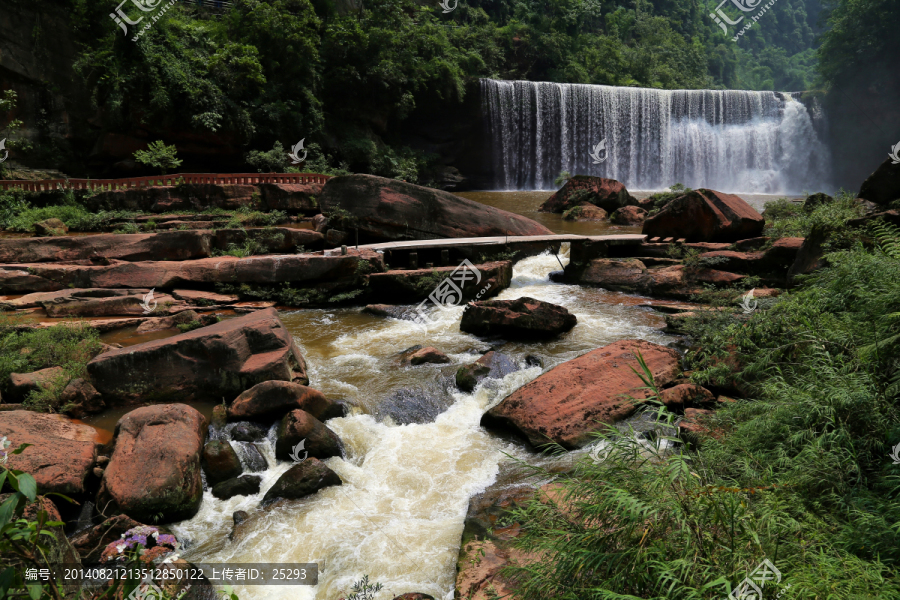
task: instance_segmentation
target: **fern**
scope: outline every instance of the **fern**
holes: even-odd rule
[[[897,226],[882,219],[877,219],[871,224],[870,229],[873,236],[879,249],[891,258],[900,260],[900,230]]]

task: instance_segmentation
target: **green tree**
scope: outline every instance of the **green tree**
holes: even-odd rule
[[[12,119],[2,128],[0,128],[0,141],[4,141],[4,146],[5,150],[0,150],[5,155],[7,150],[14,149],[26,151],[31,148],[31,144],[25,139],[19,136],[19,132],[24,126],[23,122],[18,119]],[[17,102],[17,93],[13,90],[6,90],[0,100],[0,115],[10,113],[15,109]],[[5,175],[5,159],[4,163],[0,163],[0,179]]]
[[[177,151],[174,145],[166,145],[162,140],[158,140],[149,144],[147,150],[139,150],[134,153],[135,160],[147,166],[161,169],[162,174],[165,175],[169,169],[174,169],[178,167],[182,164],[181,160],[177,158]]]

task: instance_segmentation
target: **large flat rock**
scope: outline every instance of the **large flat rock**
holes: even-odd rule
[[[644,340],[623,340],[593,351],[557,366],[514,392],[484,414],[481,421],[482,425],[512,430],[526,438],[535,446],[555,442],[568,449],[578,448],[594,441],[591,433],[627,417],[636,410],[636,405],[626,397],[645,398],[648,394],[646,390],[639,390],[645,385],[631,367],[640,371],[640,367],[634,355],[640,353],[660,386],[673,381],[680,370],[679,354],[674,350]]]
[[[25,238],[0,238],[0,263],[61,262],[101,258],[127,261],[166,260],[177,261],[210,257],[214,235],[209,231],[170,231],[159,233],[124,234],[109,234],[78,236],[64,236]]]
[[[306,254],[253,256],[241,259],[229,256],[181,261],[116,262],[112,264],[94,266],[39,263],[8,265],[0,265],[0,293],[11,294],[61,290],[68,287],[79,288],[145,288],[168,289],[182,287],[204,287],[219,283],[244,283],[275,284],[294,282],[310,282],[351,278],[358,276],[361,261],[368,262],[368,271],[384,271],[383,260],[380,254],[369,250],[342,256],[329,256]]]
[[[42,414],[24,410],[0,411],[0,434],[7,437],[11,444],[10,451],[23,443],[33,444],[18,455],[10,455],[6,467],[25,471],[34,476],[40,493],[57,493],[73,496],[85,493],[85,482],[92,469],[96,453],[96,430],[86,425],[76,423],[61,415]]]
[[[92,360],[87,367],[92,382],[108,404],[113,400],[119,403],[140,402],[185,401],[191,399],[205,399],[219,401],[223,398],[232,398],[258,383],[271,380],[292,381],[307,385],[306,365],[298,348],[273,307],[172,337],[105,352]]]
[[[331,178],[325,185],[319,200],[323,213],[327,215],[346,214],[352,216],[352,222],[341,227],[359,228],[361,242],[377,241],[517,235],[545,235],[553,232],[533,220],[439,190],[371,175],[358,174]]]

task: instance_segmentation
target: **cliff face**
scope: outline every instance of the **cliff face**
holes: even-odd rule
[[[402,143],[414,148],[437,155],[439,164],[458,169],[464,180],[455,185],[442,186],[453,191],[490,188],[492,184],[489,158],[485,152],[485,118],[482,111],[482,99],[479,80],[472,80],[467,84],[463,103],[434,100],[424,102],[397,128],[401,133]]]
[[[837,186],[852,191],[858,190],[861,184],[888,156],[892,147],[900,141],[897,125],[900,121],[900,104],[896,101],[900,93],[900,65],[875,72],[870,69],[858,76],[855,81],[833,87],[826,97],[825,108],[829,124],[829,139],[834,169],[834,181]]]
[[[53,0],[3,0],[3,8],[0,12],[0,90],[14,90],[18,96],[17,107],[10,117],[24,121],[24,134],[33,147],[31,153],[14,155],[15,161],[28,166],[60,166],[64,169],[78,167],[91,134],[88,119],[89,102],[73,69],[73,61],[78,49],[73,36],[68,4]]]

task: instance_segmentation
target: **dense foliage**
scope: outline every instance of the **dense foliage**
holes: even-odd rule
[[[84,50],[75,62],[108,126],[125,129],[135,118],[158,128],[188,130],[257,152],[265,152],[279,142],[304,138],[333,152],[332,163],[345,162],[350,168],[415,181],[420,178],[429,158],[408,148],[397,126],[418,108],[440,102],[459,103],[474,78],[486,77],[671,88],[811,89],[813,81],[815,27],[820,9],[818,0],[782,0],[737,44],[709,18],[714,0],[632,0],[508,0],[462,3],[445,15],[437,2],[420,3],[413,0],[363,0],[338,8],[327,0],[237,0],[223,14],[182,3],[169,10],[135,42],[136,25],[127,36],[109,20],[109,6],[86,0],[66,0],[72,4],[74,26]],[[124,7],[134,20],[141,12],[129,4]]]
[[[522,580],[522,598],[632,598],[703,599],[724,597],[765,558],[773,562],[783,575],[779,598],[900,598],[900,503],[900,461],[892,460],[892,448],[900,442],[900,229],[879,223],[866,238],[876,240],[876,247],[856,245],[827,255],[830,266],[808,277],[801,289],[763,306],[749,320],[723,311],[697,318],[690,328],[696,342],[687,359],[695,380],[713,388],[742,390],[747,398],[723,404],[706,424],[715,435],[704,438],[701,446],[682,446],[674,453],[659,452],[653,444],[640,443],[614,430],[605,439],[604,461],[584,461],[574,473],[562,478],[562,502],[536,501],[511,516],[526,532],[515,544],[542,557],[540,561],[513,570]]]

